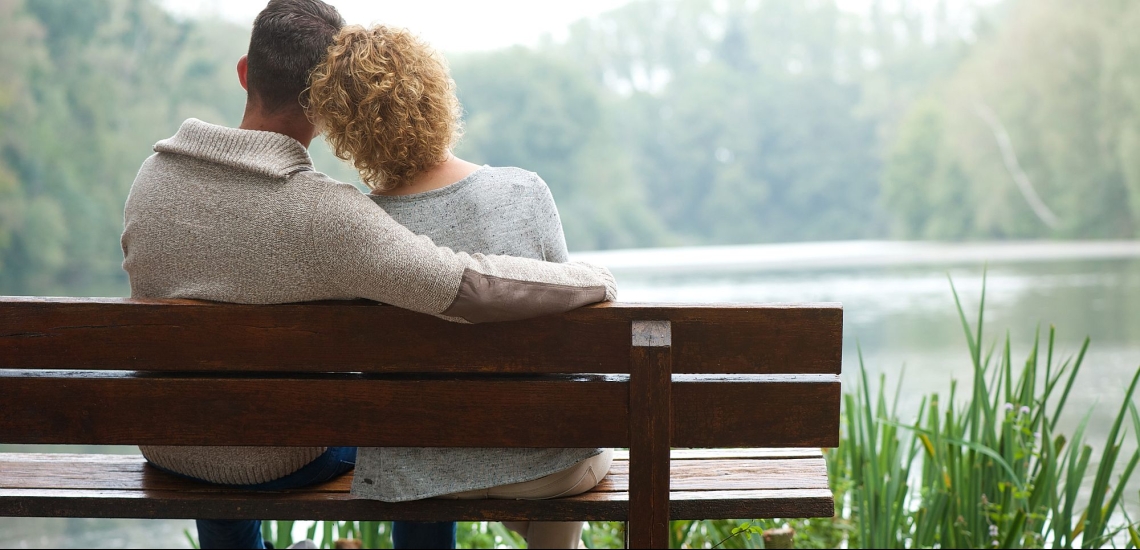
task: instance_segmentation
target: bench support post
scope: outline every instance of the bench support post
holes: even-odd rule
[[[630,454],[629,511],[627,527],[627,546],[633,548],[668,548],[669,540],[670,455],[672,427],[671,392],[671,326],[669,321],[633,321],[630,378]]]

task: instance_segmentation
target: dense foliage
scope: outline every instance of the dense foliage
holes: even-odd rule
[[[891,237],[949,239],[1054,237],[1069,238],[1136,237],[1140,229],[1140,70],[1134,62],[1140,42],[1128,29],[1140,22],[1140,4],[1108,0],[1072,7],[1061,0],[1008,0],[969,10],[960,3],[871,1],[866,12],[843,11],[835,0],[784,1],[636,0],[618,10],[573,24],[567,39],[534,47],[450,56],[467,115],[467,135],[457,152],[475,162],[521,166],[541,173],[555,192],[572,249]],[[186,116],[232,125],[240,120],[244,99],[232,69],[249,31],[230,22],[173,18],[151,0],[0,0],[0,222],[0,294],[122,294],[125,290],[118,246],[122,207],[134,173],[154,142],[172,134]],[[356,175],[319,144],[312,149],[319,169],[351,181]]]
[[[241,98],[232,92],[230,64],[244,44],[228,27],[206,22],[178,22],[142,0],[33,0],[0,0],[0,69],[5,74],[0,89],[0,293],[121,292],[119,236],[122,230],[122,207],[135,172],[154,142],[170,135],[185,116],[231,121],[240,118]]]
[[[1032,0],[1012,3],[1000,31],[986,34],[952,74],[931,87],[923,100],[911,108],[888,152],[882,192],[899,236],[918,238],[1026,238],[1044,236],[1074,238],[1126,238],[1140,236],[1140,66],[1135,61],[1140,53],[1140,37],[1134,30],[1140,22],[1140,3],[1111,0],[1074,4],[1060,0]]]
[[[919,8],[877,9],[868,18],[839,10],[834,2],[731,2],[727,8],[708,0],[641,0],[599,17],[575,23],[565,43],[455,58],[456,78],[469,118],[469,135],[460,152],[494,164],[518,164],[541,172],[550,183],[567,220],[568,241],[575,248],[840,239],[883,236],[888,226],[879,202],[880,141],[895,119],[894,109],[907,103],[941,67],[949,67],[961,42],[951,23]],[[940,34],[930,42],[919,35],[928,19]]]

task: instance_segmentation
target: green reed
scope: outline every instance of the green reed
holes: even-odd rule
[[[897,412],[898,390],[889,403],[882,382],[877,393],[872,392],[861,356],[858,386],[846,395],[841,448],[828,454],[838,500],[836,522],[851,525],[849,547],[882,548],[1041,548],[1095,548],[1117,543],[1118,534],[1135,533],[1122,506],[1123,493],[1140,459],[1139,449],[1120,462],[1129,422],[1134,434],[1140,434],[1140,417],[1132,401],[1140,374],[1139,369],[1127,389],[1097,461],[1084,435],[1091,415],[1086,415],[1071,435],[1057,434],[1057,425],[1084,360],[1090,342],[1086,339],[1075,359],[1055,362],[1055,329],[1050,328],[1043,352],[1039,332],[1025,362],[1014,364],[1009,335],[996,345],[983,350],[985,289],[975,326],[971,326],[951,282],[973,369],[969,392],[960,398],[954,382],[944,403],[936,393],[923,399],[913,423],[900,423]],[[1135,547],[1134,536],[1123,537],[1123,546]]]
[[[804,520],[674,521],[671,525],[672,548],[756,548],[764,545],[757,531],[789,523],[796,529],[796,548],[1045,548],[1140,547],[1140,534],[1122,506],[1124,493],[1140,459],[1140,448],[1123,456],[1127,433],[1140,434],[1140,415],[1133,403],[1140,371],[1132,378],[1099,453],[1085,440],[1091,410],[1070,434],[1058,433],[1058,424],[1090,346],[1087,338],[1075,357],[1059,360],[1055,355],[1055,329],[1051,327],[1043,343],[1039,332],[1025,360],[1015,363],[1009,335],[985,348],[985,284],[976,321],[972,326],[951,281],[959,319],[965,335],[973,374],[965,392],[953,381],[945,398],[936,393],[923,398],[910,423],[899,419],[900,382],[891,393],[882,377],[873,389],[860,350],[857,383],[844,394],[840,447],[824,453],[836,501],[836,517]],[[307,522],[306,535],[326,549],[338,538],[360,539],[365,548],[391,548],[391,525],[386,522]],[[497,523],[461,523],[458,542],[462,548],[523,547],[522,539]],[[623,523],[591,522],[582,536],[587,548],[620,548],[623,542]],[[292,542],[293,522],[265,522],[266,538],[281,549]]]

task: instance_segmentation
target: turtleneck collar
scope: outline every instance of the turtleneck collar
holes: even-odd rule
[[[179,154],[276,179],[283,179],[298,172],[312,170],[312,162],[307,149],[294,139],[284,135],[272,132],[236,129],[215,125],[191,118],[185,121],[174,137],[158,142],[154,147],[155,152]]]

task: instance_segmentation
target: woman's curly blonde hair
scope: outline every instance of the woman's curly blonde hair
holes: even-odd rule
[[[356,25],[345,27],[337,36],[326,59],[312,73],[308,108],[338,157],[351,162],[359,170],[363,182],[374,190],[391,190],[410,183],[416,175],[445,161],[461,133],[461,109],[446,62],[429,46],[406,30],[379,25],[368,29]]]

